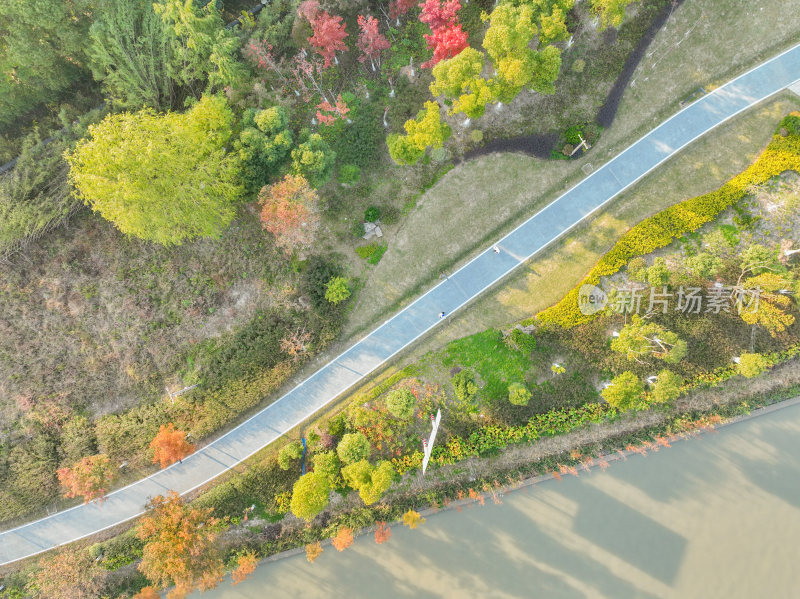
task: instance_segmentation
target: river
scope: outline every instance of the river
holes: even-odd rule
[[[357,538],[353,546],[340,554],[329,545],[313,565],[302,555],[262,564],[248,580],[234,587],[227,578],[218,590],[192,596],[207,599],[350,597],[354,598],[539,598],[779,598],[800,597],[797,542],[800,537],[800,405],[794,405],[683,441],[646,456],[635,455],[611,464],[607,470],[596,469],[505,494],[500,505],[492,502],[433,514],[417,531],[394,525],[390,541],[378,546],[370,535]]]

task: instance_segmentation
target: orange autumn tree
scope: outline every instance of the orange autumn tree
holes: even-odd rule
[[[311,188],[305,178],[299,175],[286,175],[283,180],[261,189],[258,198],[261,209],[261,217],[262,226],[275,237],[276,244],[287,254],[310,247],[320,226],[320,219],[318,207],[319,198],[315,190]]]
[[[107,580],[108,572],[102,569],[86,549],[68,549],[51,557],[43,559],[40,563],[40,568],[31,578],[28,585],[26,597],[32,596],[41,599],[94,599],[100,596]]]
[[[161,468],[163,468],[177,461],[180,461],[195,450],[195,445],[189,443],[186,439],[187,434],[182,431],[176,430],[173,423],[161,426],[159,431],[155,438],[151,442],[150,446],[154,454],[153,463],[159,463]]]
[[[97,499],[101,499],[105,496],[107,489],[115,474],[115,471],[107,455],[99,454],[93,456],[85,457],[70,468],[62,468],[57,471],[57,476],[60,483],[65,490],[64,496],[71,498],[82,496],[85,503]]]
[[[138,568],[155,587],[165,588],[173,584],[176,588],[167,595],[168,599],[181,599],[194,589],[205,590],[215,587],[223,577],[224,569],[223,560],[213,543],[225,521],[210,516],[214,508],[199,509],[184,505],[182,500],[176,492],[172,491],[166,497],[160,496],[153,498],[147,506],[148,512],[142,517],[136,532],[138,538],[144,541],[142,560]]]
[[[387,542],[391,535],[391,530],[388,526],[386,522],[377,522],[377,528],[375,532],[375,543],[380,544]]]
[[[319,542],[307,544],[305,547],[308,562],[312,564],[323,551],[322,544],[318,541]]]
[[[133,596],[133,599],[160,599],[160,595],[157,590],[153,586],[148,586],[141,589],[138,593]]]
[[[237,561],[237,566],[232,573],[232,584],[235,585],[244,581],[248,576],[254,572],[258,561],[256,555],[253,551],[248,551],[238,556]]]
[[[340,552],[351,546],[354,540],[351,528],[343,527],[339,529],[337,535],[332,540],[333,546]]]

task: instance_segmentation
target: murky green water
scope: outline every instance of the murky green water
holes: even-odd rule
[[[544,483],[503,496],[501,505],[488,504],[435,514],[416,532],[394,525],[390,541],[376,546],[371,536],[358,538],[352,547],[341,554],[329,547],[312,565],[302,555],[260,566],[249,580],[233,588],[227,579],[219,589],[199,596],[205,599],[312,597],[492,597],[726,598],[800,598],[800,551],[800,404],[684,442],[644,457],[636,455],[607,469]]]

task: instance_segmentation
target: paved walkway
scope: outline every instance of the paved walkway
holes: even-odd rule
[[[184,493],[203,485],[270,443],[366,377],[371,372],[439,323],[441,311],[448,316],[469,302],[684,147],[718,125],[800,79],[800,49],[800,44],[773,58],[693,103],[663,123],[496,243],[500,253],[490,247],[265,409],[182,462],[110,494],[103,503],[78,506],[0,534],[0,565],[22,559],[98,532],[138,516],[150,497],[173,490]]]

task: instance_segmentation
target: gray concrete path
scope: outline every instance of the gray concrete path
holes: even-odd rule
[[[496,243],[500,253],[490,247],[265,409],[183,461],[110,494],[102,504],[81,505],[7,531],[0,533],[0,566],[85,537],[134,518],[142,513],[148,498],[174,490],[184,494],[208,482],[270,443],[362,380],[371,372],[439,323],[442,311],[446,318],[494,284],[691,142],[730,118],[800,80],[800,45],[796,45],[698,100],[667,120]]]

